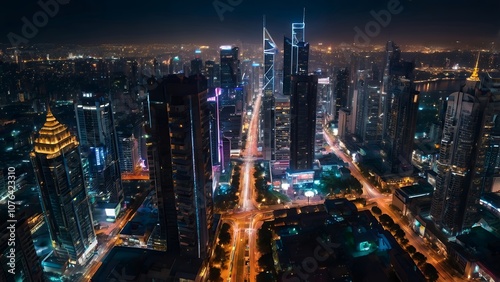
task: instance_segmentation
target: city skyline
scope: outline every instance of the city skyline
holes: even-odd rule
[[[15,2],[9,2],[2,15],[4,23],[0,27],[0,43],[11,44],[15,42],[27,45],[34,43],[76,43],[80,44],[125,43],[198,43],[221,44],[228,42],[258,43],[260,38],[262,19],[265,14],[267,28],[277,39],[280,47],[283,36],[289,36],[290,23],[302,21],[302,8],[306,9],[307,32],[306,40],[315,44],[321,42],[335,45],[343,43],[382,43],[392,39],[402,45],[419,43],[432,46],[451,46],[492,48],[491,43],[499,44],[500,36],[500,20],[494,14],[500,7],[500,3],[488,0],[482,0],[478,2],[466,1],[441,1],[437,3],[430,1],[393,0],[383,1],[359,1],[358,5],[352,5],[339,1],[319,0],[303,4],[296,1],[287,4],[258,2],[217,0],[211,1],[197,1],[186,6],[179,2],[148,1],[140,5],[127,1],[112,1],[100,2],[96,0],[81,2],[61,0],[48,0],[42,5],[33,2],[26,5]],[[23,31],[27,21],[30,26]]]

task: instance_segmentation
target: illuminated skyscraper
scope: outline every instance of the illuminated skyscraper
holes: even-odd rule
[[[291,81],[290,111],[291,115],[290,126],[290,168],[292,171],[303,170],[309,170],[313,169],[314,156],[316,123],[317,92],[318,80],[317,76],[298,75],[293,75]]]
[[[238,58],[239,54],[239,47],[224,46],[220,46],[220,84],[222,88],[234,88],[238,86],[240,81],[241,81],[240,76],[239,63],[240,63]]]
[[[382,119],[380,118],[382,106],[381,104],[380,85],[379,81],[373,79],[373,74],[371,70],[360,70],[357,75],[358,79],[356,93],[358,94],[354,98],[356,107],[355,111],[356,115],[355,123],[355,133],[364,143],[380,143],[382,136]]]
[[[352,102],[348,102],[349,78],[349,72],[347,68],[346,69],[342,69],[337,72],[334,82],[335,86],[334,92],[335,100],[335,110],[334,121],[338,121],[339,117],[339,113],[340,109],[350,107]]]
[[[285,37],[284,39],[283,84],[283,95],[291,95],[291,75],[308,75],[309,43],[305,41],[305,9],[302,23],[292,23],[292,39]]]
[[[212,218],[212,176],[209,129],[209,109],[207,101],[207,80],[202,76],[192,76],[188,78],[183,76],[169,75],[157,87],[150,92],[148,103],[146,132],[150,135],[147,141],[151,183],[156,192],[160,229],[160,248],[165,248],[170,251],[177,252],[184,257],[203,258],[207,256]]]
[[[2,222],[0,234],[0,281],[12,281],[35,282],[39,282],[44,281],[42,268],[34,246],[29,226],[26,217],[22,216],[16,215],[17,221],[12,224],[7,218],[7,211],[2,210],[3,213],[0,217],[0,221]],[[9,240],[12,235],[10,234],[16,234],[13,241]],[[11,258],[15,261],[11,264]],[[14,249],[14,253],[10,251]]]
[[[275,62],[275,55],[277,54],[278,50],[274,41],[266,28],[264,22],[263,35],[263,50],[264,70],[262,116],[263,116],[262,121],[261,128],[263,136],[263,156],[265,160],[273,161],[276,160],[275,154],[276,148],[276,133],[275,128],[276,124],[275,111],[275,72],[274,68]]]
[[[415,90],[413,79],[414,63],[401,60],[399,48],[392,42],[388,42],[387,47],[387,65],[384,77],[383,87],[381,100],[384,107],[383,112],[384,125],[383,130],[384,138],[383,143],[391,169],[391,173],[411,173],[412,170],[411,159],[413,148],[413,141],[415,135],[419,96],[419,92]]]
[[[75,136],[71,135],[66,126],[59,123],[49,109],[44,126],[40,129],[39,134],[35,141],[34,150],[31,154],[31,158],[40,191],[41,206],[47,223],[55,251],[58,255],[69,258],[70,262],[76,264],[83,264],[91,255],[97,244],[89,203],[85,187],[78,143]]]
[[[83,93],[81,98],[75,105],[75,109],[78,128],[78,135],[84,157],[88,163],[89,169],[88,183],[91,195],[99,202],[108,203],[121,204],[124,198],[121,180],[118,152],[118,144],[111,103],[104,97],[89,93]]]
[[[462,231],[463,225],[465,202],[469,184],[471,164],[476,139],[480,105],[477,99],[472,95],[460,92],[451,94],[448,98],[447,107],[439,157],[437,164],[438,176],[436,182],[436,189],[433,195],[433,199],[431,209],[431,215],[436,223],[441,226],[451,234],[456,234]]]

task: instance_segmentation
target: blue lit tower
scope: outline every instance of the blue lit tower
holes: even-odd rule
[[[89,170],[89,192],[98,202],[107,203],[121,204],[124,198],[119,165],[118,148],[117,136],[113,116],[112,105],[108,99],[102,96],[91,93],[83,93],[79,101],[75,104],[75,108],[78,130],[78,134],[82,149],[82,155],[84,158],[84,162],[88,162]]]
[[[263,101],[262,113],[263,117],[261,126],[263,137],[263,156],[265,160],[275,161],[276,140],[275,131],[275,72],[274,68],[275,62],[275,55],[277,54],[278,50],[274,41],[265,26],[265,20],[264,18],[263,37],[263,60],[264,62]]]
[[[212,221],[212,173],[210,147],[210,126],[209,121],[210,111],[207,99],[207,80],[201,75],[188,77],[173,75],[168,75],[156,88],[151,90],[148,101],[147,120],[146,130],[149,136],[147,143],[151,183],[156,192],[160,230],[159,248],[163,248],[189,258],[205,258],[208,254]]]
[[[84,179],[78,143],[75,136],[71,135],[67,127],[57,121],[49,109],[47,115],[46,122],[40,130],[34,145],[34,150],[30,155],[39,187],[41,204],[56,254],[68,258],[72,264],[83,264],[91,255],[97,244],[89,202],[84,183]]]
[[[292,39],[284,37],[284,54],[283,77],[283,95],[291,95],[291,75],[308,75],[309,42],[305,42],[305,10],[304,8],[303,23],[292,23]]]

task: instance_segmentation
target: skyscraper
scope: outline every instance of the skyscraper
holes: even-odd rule
[[[160,236],[168,251],[179,252],[182,256],[194,258],[206,258],[210,236],[209,232],[212,221],[212,178],[209,127],[209,108],[207,102],[207,80],[202,76],[192,76],[188,78],[183,76],[170,75],[161,82],[158,87],[150,92],[149,100],[147,132],[151,136],[147,143],[152,187],[156,190],[160,229]]]
[[[305,10],[302,23],[292,23],[292,35],[291,39],[286,37],[284,39],[283,84],[283,95],[291,95],[291,75],[308,75],[309,43],[305,41]]]
[[[68,257],[70,262],[74,264],[83,264],[91,255],[97,244],[89,203],[85,187],[78,143],[75,136],[71,135],[67,128],[56,120],[49,108],[46,121],[35,141],[34,150],[30,155],[40,190],[41,205],[43,210],[56,253],[61,256]]]
[[[12,281],[35,282],[44,281],[42,268],[34,246],[33,241],[27,219],[24,215],[16,215],[18,222],[12,223],[6,218],[7,212],[4,212],[0,217],[1,222],[2,222],[0,234],[0,281]],[[12,238],[11,234],[15,234],[14,241],[8,240]],[[14,259],[15,263],[11,263],[11,259]]]
[[[476,98],[472,95],[460,92],[452,93],[448,98],[447,107],[439,157],[437,164],[438,175],[431,208],[431,215],[436,223],[441,226],[451,234],[456,234],[462,230],[467,186],[470,176],[470,165],[474,147],[476,131],[478,123],[480,105]]]
[[[239,58],[238,60],[239,52],[239,47],[224,46],[220,46],[220,82],[222,88],[233,88],[237,87],[240,81]]]
[[[352,106],[348,102],[349,79],[349,72],[347,68],[345,69],[340,69],[337,73],[334,81],[335,87],[334,85],[335,108],[335,112],[334,121],[338,121],[339,117],[339,113],[340,109],[345,108]]]
[[[358,79],[357,86],[357,97],[354,97],[356,106],[355,112],[357,116],[355,120],[355,133],[363,142],[367,143],[374,142],[378,143],[381,141],[382,133],[381,106],[380,84],[379,81],[373,79],[373,75],[372,71],[364,70],[360,70],[357,75]]]
[[[263,34],[263,51],[264,69],[262,116],[263,116],[262,121],[261,128],[263,136],[263,156],[265,160],[273,161],[276,160],[275,154],[276,152],[276,133],[275,129],[276,125],[275,110],[275,73],[274,69],[275,61],[275,56],[278,51],[275,43],[264,25]]]
[[[120,175],[120,170],[118,152],[118,145],[111,103],[105,97],[90,93],[83,93],[79,101],[75,104],[75,108],[78,130],[78,134],[82,152],[85,159],[89,166],[89,174],[87,178],[91,195],[99,202],[120,204],[124,198],[122,185]]]
[[[413,81],[413,77],[414,63],[401,60],[399,48],[392,42],[388,42],[387,47],[387,64],[385,73],[381,100],[384,107],[383,112],[384,125],[383,130],[383,143],[391,169],[391,173],[407,173],[412,171],[411,158],[413,147],[413,143],[416,127],[416,122],[418,109],[419,93],[415,88]]]
[[[316,118],[317,96],[317,90],[318,80],[317,76],[297,75],[293,75],[291,81],[290,111],[291,115],[290,124],[290,168],[292,171],[303,170],[309,170],[313,169],[315,140]]]

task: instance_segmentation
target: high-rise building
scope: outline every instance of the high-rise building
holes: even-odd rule
[[[290,96],[280,95],[279,94],[275,96],[275,136],[276,140],[275,161],[275,166],[280,166],[283,170],[289,167],[290,153]]]
[[[151,183],[156,192],[160,229],[160,246],[174,252],[179,252],[181,256],[195,258],[205,258],[208,252],[210,237],[209,231],[212,223],[212,177],[209,130],[209,108],[207,102],[207,80],[202,76],[192,76],[188,78],[183,76],[170,75],[161,82],[156,89],[151,90],[148,102],[149,106],[147,112],[148,151]]]
[[[291,115],[290,124],[290,168],[292,171],[305,170],[309,170],[313,169],[315,141],[316,121],[317,91],[318,80],[317,76],[297,75],[293,75],[291,81],[290,111]]]
[[[97,244],[90,207],[86,191],[78,143],[75,136],[71,135],[67,128],[56,120],[49,108],[46,121],[34,143],[34,151],[30,154],[39,188],[42,209],[47,223],[55,252],[59,255],[66,258],[73,264],[83,264],[91,255]]]
[[[276,146],[275,115],[275,73],[274,69],[275,63],[275,55],[277,54],[278,50],[274,41],[264,25],[263,34],[263,56],[264,66],[263,89],[262,112],[261,127],[263,138],[263,159],[271,161],[275,161]]]
[[[478,100],[472,95],[461,92],[457,92],[452,94],[448,97],[444,128],[441,142],[439,158],[437,162],[437,170],[438,174],[431,209],[431,215],[436,223],[449,233],[454,235],[462,231],[465,226],[463,224],[466,208],[467,191],[470,184],[470,174],[472,158],[473,158],[479,118],[480,104]]]
[[[382,94],[383,116],[384,121],[383,138],[383,144],[392,173],[411,173],[412,169],[411,160],[413,149],[413,142],[415,134],[419,97],[419,92],[414,89],[413,77],[414,63],[401,60],[399,49],[393,42],[388,42],[387,53],[388,64],[384,78]]]
[[[291,95],[291,75],[308,75],[309,51],[309,43],[305,41],[305,10],[302,23],[292,23],[292,37],[290,38],[284,37],[284,49],[283,72],[283,95]]]
[[[349,78],[349,72],[347,68],[345,69],[340,69],[337,73],[334,82],[335,112],[334,121],[338,121],[339,117],[339,113],[340,109],[345,108],[352,106],[348,102]]]
[[[0,281],[12,281],[35,282],[44,281],[42,267],[39,259],[36,253],[27,219],[24,214],[16,215],[17,220],[13,221],[6,218],[7,213],[5,210],[4,215],[0,217],[3,223],[0,227],[2,228],[0,232],[0,264]]]
[[[226,45],[220,47],[220,84],[222,88],[234,88],[238,86],[240,81],[241,81],[240,77],[241,77],[240,73],[239,64],[240,63],[238,58],[239,54],[239,47],[224,46]]]
[[[81,146],[82,154],[89,167],[89,174],[87,177],[89,191],[94,201],[105,203],[113,203],[119,205],[124,200],[123,189],[121,179],[118,152],[118,143],[111,103],[105,97],[90,93],[83,93],[79,101],[75,104],[75,108],[78,130],[78,135]]]
[[[205,64],[205,73],[207,80],[207,87],[209,88],[220,87],[220,65],[215,63],[214,61],[206,61]]]
[[[203,61],[198,57],[192,60],[191,59],[190,73],[191,75],[202,74],[203,66]]]
[[[134,171],[140,160],[138,139],[133,134],[129,137],[121,139],[121,145],[120,164],[121,172],[134,172]]]
[[[373,79],[373,75],[372,71],[360,70],[357,76],[358,78],[356,95],[355,99],[356,109],[354,109],[356,114],[355,134],[360,138],[360,140],[366,143],[379,143],[382,137],[382,133],[381,104],[380,85],[379,81]]]

